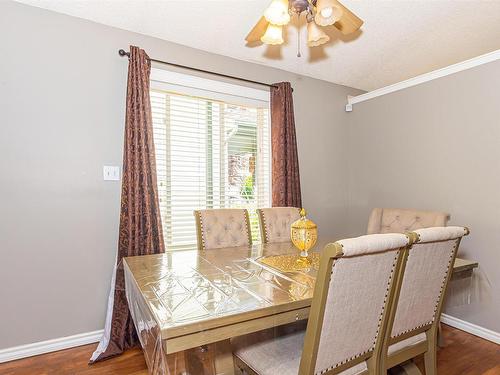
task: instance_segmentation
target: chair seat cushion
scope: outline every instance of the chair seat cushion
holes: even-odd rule
[[[234,354],[248,366],[257,373],[261,375],[297,375],[299,369],[305,335],[305,331],[300,331],[277,336],[274,329],[270,329],[251,334],[234,338],[231,341]],[[342,375],[355,375],[363,373],[368,368],[365,361],[340,373]]]
[[[414,336],[412,336],[406,339],[389,346],[388,350],[388,354],[390,355],[397,352],[398,351],[420,343],[426,341],[426,335],[425,333],[421,333]]]

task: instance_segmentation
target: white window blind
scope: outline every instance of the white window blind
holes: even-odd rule
[[[225,93],[202,90],[198,87],[177,86],[170,83],[164,85],[157,83],[152,85],[151,97],[159,195],[165,242],[168,250],[191,248],[196,244],[196,231],[193,210],[209,208],[249,208],[253,241],[260,241],[258,220],[255,209],[259,207],[269,207],[271,203],[270,134],[268,114],[268,102]],[[196,96],[192,95],[192,89],[196,89]],[[229,85],[234,89],[236,85]]]

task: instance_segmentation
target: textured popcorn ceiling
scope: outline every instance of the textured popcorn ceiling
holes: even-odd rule
[[[288,27],[285,46],[277,47],[258,46],[251,47],[245,46],[245,36],[262,14],[270,0],[208,0],[198,1],[148,0],[19,0],[21,2],[116,27],[156,37],[184,45],[329,81],[366,90],[372,90],[474,57],[500,48],[500,0],[486,1],[433,0],[403,1],[364,0],[360,1],[346,0],[342,2],[365,21],[360,34],[344,37],[333,29],[330,33],[331,40],[326,46],[309,49],[305,47],[301,58],[296,58],[297,30],[293,25]],[[306,30],[303,25],[300,32],[301,42],[305,46]]]

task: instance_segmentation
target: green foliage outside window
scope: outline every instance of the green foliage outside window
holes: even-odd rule
[[[241,197],[247,200],[251,200],[254,199],[254,192],[253,177],[254,176],[250,175],[245,178],[240,193]]]

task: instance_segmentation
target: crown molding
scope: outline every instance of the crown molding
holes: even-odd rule
[[[384,95],[411,87],[437,79],[469,69],[495,61],[500,59],[500,50],[495,50],[495,51],[467,60],[439,69],[384,87],[356,96],[347,98],[346,111],[351,112],[354,104],[362,102]]]

